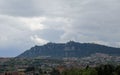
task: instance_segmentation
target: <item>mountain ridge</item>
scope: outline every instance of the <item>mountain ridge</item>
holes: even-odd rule
[[[37,45],[28,50],[17,56],[19,58],[27,58],[42,57],[46,57],[57,58],[72,57],[81,57],[88,56],[92,54],[98,53],[102,53],[111,55],[115,55],[120,56],[120,48],[113,47],[102,45],[97,44],[93,43],[82,43],[71,41],[70,41],[66,43],[51,43],[51,42],[41,46],[37,46]]]

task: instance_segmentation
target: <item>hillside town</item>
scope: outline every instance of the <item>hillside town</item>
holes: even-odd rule
[[[46,58],[36,58],[32,59],[20,58],[0,58],[0,75],[41,75],[41,72],[44,75],[52,75],[50,74],[54,71],[61,73],[65,70],[67,69],[78,68],[84,68],[88,66],[91,67],[95,67],[101,65],[109,64],[113,65],[117,65],[116,66],[120,64],[120,57],[118,56],[111,56],[107,54],[97,53],[96,54],[92,54],[91,56],[80,58],[74,58],[76,57],[68,58],[70,57],[66,58],[66,57],[62,59],[58,59]]]

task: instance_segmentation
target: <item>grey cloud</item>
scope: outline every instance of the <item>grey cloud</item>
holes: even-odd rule
[[[75,33],[77,33],[76,37],[77,36],[81,35],[88,36],[90,37],[88,39],[91,40],[90,38],[97,38],[99,40],[110,41],[114,42],[112,41],[120,41],[118,38],[119,37],[120,37],[118,33],[120,32],[119,27],[119,22],[120,18],[118,17],[119,15],[119,8],[118,8],[120,3],[116,0],[116,1],[111,0],[112,1],[100,1],[90,0],[92,1],[85,6],[83,6],[83,10],[82,11],[79,15],[77,13],[78,17],[73,18],[74,22],[72,23],[71,28],[67,28],[69,29],[64,31],[66,31],[66,34],[72,34],[67,31],[73,31],[75,35]],[[79,39],[81,39],[80,37]],[[82,39],[81,41],[83,41]]]
[[[0,3],[0,41],[1,41],[0,45],[4,44],[6,47],[13,48],[13,47],[15,43],[17,48],[14,49],[19,49],[19,48],[24,50],[29,47],[30,47],[36,43],[31,40],[30,37],[38,36],[38,39],[41,39],[56,42],[64,42],[69,40],[73,40],[81,42],[94,42],[103,44],[107,45],[120,47],[120,39],[119,41],[120,35],[119,36],[120,30],[120,28],[119,30],[120,24],[120,8],[119,10],[120,5],[120,1],[118,0],[18,0],[1,0]],[[31,30],[30,27],[31,23],[33,27],[40,27],[37,29]],[[41,22],[41,17],[45,17],[45,20]],[[24,44],[24,48],[21,48],[21,44],[23,46]],[[39,28],[41,27],[39,25],[43,26],[43,28]],[[26,20],[27,22],[27,27],[26,24]],[[5,41],[8,40],[10,41]]]
[[[43,12],[41,8],[40,10],[42,11],[38,12],[37,11],[34,7],[33,2],[33,0],[1,0],[2,2],[0,5],[0,13],[5,15],[16,16],[21,16],[30,17],[35,16],[39,16],[41,12],[42,13]]]

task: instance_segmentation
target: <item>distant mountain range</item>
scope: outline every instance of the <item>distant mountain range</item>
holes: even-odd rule
[[[91,43],[82,43],[71,41],[70,41],[66,43],[50,43],[44,44],[46,45],[32,47],[32,48],[26,51],[18,56],[16,57],[21,58],[27,58],[42,57],[40,58],[45,57],[57,58],[72,57],[83,57],[88,56],[92,54],[98,53],[102,53],[111,55],[120,56],[120,48],[110,47],[102,45]]]

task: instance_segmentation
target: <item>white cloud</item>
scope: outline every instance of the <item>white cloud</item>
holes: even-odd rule
[[[36,44],[42,45],[48,43],[48,41],[41,38],[36,35],[32,36],[31,35],[31,40]]]
[[[32,18],[19,18],[21,22],[23,22],[24,25],[28,27],[26,28],[31,28],[29,29],[33,31],[37,30],[41,30],[45,29],[45,26],[41,23],[43,22],[47,19],[44,17],[34,17]]]
[[[0,15],[0,24],[1,22],[0,27],[7,27],[5,28],[9,27],[23,30],[31,30],[32,31],[41,30],[45,29],[45,25],[42,24],[42,22],[43,22],[47,19],[44,17],[34,17],[30,18],[22,17],[17,17],[5,15]]]

